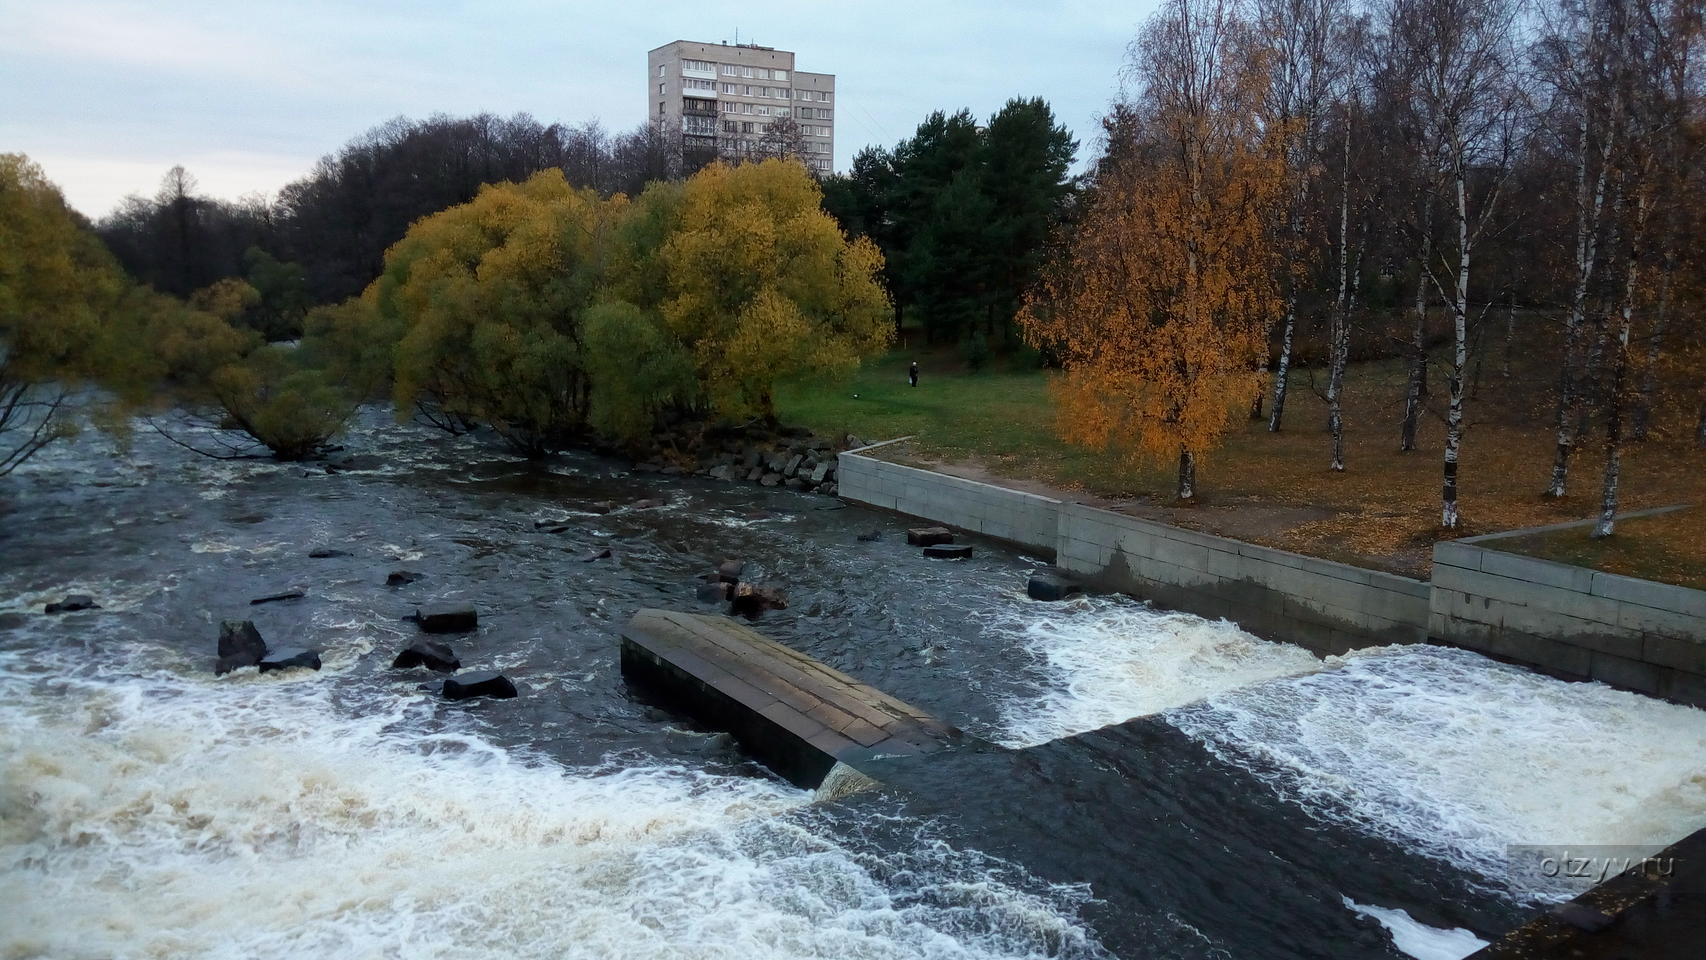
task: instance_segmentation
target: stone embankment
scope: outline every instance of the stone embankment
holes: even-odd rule
[[[859,438],[850,435],[832,439],[798,428],[781,428],[775,431],[737,430],[707,434],[700,438],[666,432],[655,439],[634,466],[636,472],[676,476],[693,475],[731,482],[744,482],[835,496],[838,492],[838,453],[863,445]]]

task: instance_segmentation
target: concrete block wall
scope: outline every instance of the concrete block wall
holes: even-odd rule
[[[1047,554],[1055,553],[1060,500],[888,462],[853,451],[840,454],[837,469],[838,494],[845,498],[1009,542]]]
[[[1590,679],[1706,707],[1706,591],[1622,576],[1493,549],[1498,540],[1527,530],[1435,545],[1429,632],[1443,641],[1573,678]]]
[[[1129,593],[1167,607],[1231,620],[1262,637],[1296,643],[1323,654],[1338,654],[1363,646],[1425,641],[1430,591],[1424,582],[1188,530],[1077,504],[1062,504],[1056,565],[1103,588]]]

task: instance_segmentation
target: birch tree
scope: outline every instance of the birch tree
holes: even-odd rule
[[[1394,51],[1403,58],[1421,171],[1427,187],[1448,211],[1441,224],[1421,223],[1416,232],[1427,236],[1442,228],[1426,242],[1430,257],[1421,264],[1430,285],[1446,304],[1454,324],[1441,501],[1441,527],[1453,531],[1460,526],[1458,479],[1465,424],[1465,373],[1469,357],[1469,288],[1477,248],[1493,233],[1516,143],[1520,86],[1515,70],[1516,0],[1394,0],[1386,13]]]
[[[1070,442],[1119,451],[1134,459],[1177,463],[1177,498],[1195,499],[1197,460],[1223,437],[1234,415],[1259,386],[1256,359],[1264,345],[1263,333],[1278,304],[1270,228],[1280,198],[1283,168],[1256,115],[1265,79],[1242,50],[1251,30],[1236,0],[1170,0],[1146,26],[1131,49],[1131,70],[1143,85],[1128,113],[1133,142],[1113,145],[1097,173],[1096,193],[1065,258],[1027,300],[1019,319],[1029,341],[1054,350],[1064,370],[1054,384],[1062,432]]]

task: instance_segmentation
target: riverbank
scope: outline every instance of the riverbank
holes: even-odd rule
[[[1293,375],[1285,431],[1270,434],[1262,421],[1241,421],[1199,470],[1200,503],[1184,507],[1172,502],[1172,468],[1125,463],[1112,454],[1069,446],[1058,439],[1045,370],[967,372],[954,354],[923,355],[920,387],[909,387],[904,374],[910,357],[896,353],[867,365],[848,383],[793,383],[777,393],[781,418],[831,436],[914,437],[880,452],[893,461],[1087,504],[1188,529],[1418,578],[1427,577],[1435,541],[1561,523],[1592,515],[1597,508],[1599,467],[1597,443],[1592,437],[1575,459],[1571,496],[1555,501],[1539,496],[1553,455],[1544,422],[1550,411],[1534,408],[1538,378],[1549,377],[1546,357],[1514,357],[1509,378],[1489,364],[1470,409],[1472,424],[1464,446],[1460,484],[1465,528],[1448,534],[1437,528],[1443,425],[1431,416],[1422,419],[1417,452],[1396,450],[1404,371],[1392,361],[1352,364],[1346,377],[1346,472],[1327,470],[1326,404],[1311,390],[1311,370]],[[1680,412],[1676,424],[1661,415],[1652,440],[1625,448],[1621,504],[1626,511],[1698,501],[1706,451],[1692,446]],[[1660,566],[1607,567],[1612,572],[1676,581],[1706,570],[1706,510],[1672,523],[1637,526],[1628,531],[1641,539],[1631,558],[1661,552],[1669,559]]]

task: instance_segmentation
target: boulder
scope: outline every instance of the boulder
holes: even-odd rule
[[[836,496],[838,492],[838,484],[833,481],[821,484],[818,488],[819,493],[829,496]]]
[[[351,556],[350,552],[344,550],[332,548],[315,548],[309,552],[308,557],[315,559],[322,559],[346,557]]]
[[[769,487],[775,487],[779,485],[783,478],[778,472],[770,472],[763,475],[759,481],[762,486]]]
[[[807,489],[810,485],[808,480],[801,476],[794,476],[785,480],[785,486],[790,489],[800,491]]]
[[[812,484],[822,484],[831,477],[834,472],[834,466],[832,462],[826,460],[817,464],[810,476]]]
[[[926,547],[953,543],[954,536],[952,532],[944,527],[930,527],[926,528],[912,528],[907,531],[907,541],[909,545],[922,546]]]
[[[782,471],[784,477],[791,478],[795,477],[799,471],[800,466],[804,459],[803,454],[796,453],[788,459]]]
[[[101,608],[89,594],[71,594],[56,602],[47,603],[44,607],[44,614],[55,614]]]
[[[857,540],[861,542],[876,542],[882,540],[882,531],[874,529],[867,532],[858,534]]]
[[[1027,595],[1032,599],[1043,601],[1058,601],[1083,592],[1082,584],[1051,569],[1044,569],[1033,572],[1027,584]]]
[[[726,583],[737,583],[745,567],[744,561],[737,559],[726,559],[718,565],[717,576],[720,581]]]
[[[764,474],[763,466],[754,466],[747,471],[746,476],[746,480],[750,482],[760,480]]]
[[[762,462],[763,455],[761,451],[756,448],[749,448],[745,452],[741,462],[749,471],[760,467]]]
[[[778,588],[743,583],[735,586],[730,602],[730,613],[744,616],[749,619],[756,619],[763,611],[771,609],[786,609],[787,600]]]
[[[460,662],[449,645],[438,641],[422,639],[415,642],[396,656],[392,664],[393,668],[405,669],[422,666],[437,672],[452,672],[460,667]]]
[[[608,548],[596,548],[581,557],[581,562],[590,562],[602,559],[606,559],[612,557],[612,551]]]
[[[650,498],[646,498],[635,501],[628,505],[629,509],[638,510],[653,509],[666,506],[668,502],[662,499]]]
[[[267,652],[267,646],[251,620],[225,620],[221,624],[217,648],[218,659],[215,670],[216,674],[224,674],[236,669],[256,665]]]
[[[291,600],[302,599],[306,594],[302,591],[287,591],[254,598],[249,601],[250,605],[256,605]]]
[[[943,544],[927,546],[922,550],[925,557],[935,559],[961,560],[969,558],[972,554],[972,547],[968,545],[958,545]]]
[[[514,684],[501,673],[492,670],[462,674],[448,678],[444,682],[442,690],[444,698],[455,701],[479,697],[506,699],[518,696],[518,691]]]
[[[720,582],[700,583],[697,588],[697,599],[703,603],[723,603],[729,600],[733,585],[719,581]]]
[[[567,524],[554,524],[547,526],[536,526],[536,528],[542,532],[552,534],[560,534],[568,532],[571,527]]]
[[[386,587],[397,587],[414,583],[422,579],[423,575],[410,571],[401,570],[391,572],[386,579]]]
[[[429,633],[446,633],[467,632],[475,630],[478,625],[477,611],[474,606],[466,604],[439,604],[417,608],[415,619],[422,630]]]
[[[318,651],[296,648],[286,648],[268,653],[258,661],[259,673],[264,673],[294,668],[307,668],[315,670],[321,669],[321,661]]]

